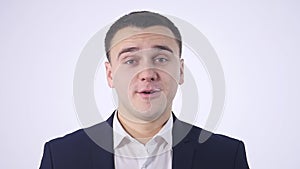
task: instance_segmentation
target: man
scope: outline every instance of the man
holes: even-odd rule
[[[99,124],[83,130],[79,130],[66,136],[51,141],[46,143],[40,169],[80,169],[99,168],[116,169],[125,168],[136,169],[140,168],[185,169],[191,168],[214,169],[244,169],[249,168],[247,163],[245,150],[243,142],[222,135],[212,134],[210,138],[204,142],[199,142],[199,136],[202,129],[188,124],[178,120],[172,112],[172,105],[178,86],[184,82],[184,61],[181,57],[182,44],[179,30],[168,18],[156,13],[145,11],[133,12],[118,19],[110,28],[106,35],[105,42],[105,47],[107,54],[108,62],[105,63],[107,80],[110,87],[115,88],[118,96],[118,107],[108,120]]]

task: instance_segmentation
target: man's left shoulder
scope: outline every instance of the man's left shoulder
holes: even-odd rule
[[[216,134],[212,132],[203,129],[195,126],[193,126],[190,133],[190,139],[192,143],[193,147],[195,151],[195,158],[200,159],[194,163],[197,166],[210,166],[207,168],[218,168],[222,166],[222,168],[228,168],[247,169],[249,168],[246,155],[245,146],[243,141],[224,135],[220,134]],[[217,161],[219,163],[214,163]]]
[[[192,135],[193,140],[198,142],[200,144],[204,144],[213,145],[219,147],[219,146],[224,147],[238,147],[239,145],[244,143],[240,140],[226,135],[220,134],[215,133],[201,128],[196,126],[193,126],[191,131],[193,136]]]

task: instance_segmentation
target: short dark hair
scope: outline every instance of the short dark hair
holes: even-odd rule
[[[153,26],[163,26],[168,28],[171,30],[175,37],[179,47],[179,56],[181,55],[182,49],[182,40],[181,35],[178,29],[173,22],[166,17],[160,14],[148,11],[138,11],[136,12],[132,12],[128,14],[123,16],[113,23],[106,34],[105,41],[105,50],[107,57],[108,61],[110,61],[110,54],[109,54],[111,46],[111,42],[116,33],[121,29],[127,27],[132,26],[140,28],[145,28]]]

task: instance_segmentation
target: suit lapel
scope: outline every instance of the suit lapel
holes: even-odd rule
[[[174,146],[173,153],[172,168],[175,169],[191,169],[192,167],[194,152],[194,148],[192,143],[190,142],[185,142],[187,143],[182,143],[182,145],[179,145],[175,147]]]
[[[173,153],[172,168],[175,169],[188,169],[192,168],[193,158],[195,149],[194,148],[193,140],[192,135],[190,132],[193,126],[183,122],[175,118],[174,117],[173,129],[172,133],[173,141]]]
[[[115,111],[107,121],[99,124],[87,130],[86,131],[88,135],[92,138],[93,142],[91,146],[91,157],[93,169],[99,169],[103,168],[108,169],[114,169],[114,163],[113,144],[113,135],[112,124]],[[174,119],[172,134],[173,146],[173,152],[172,169],[187,169],[192,168],[193,158],[195,149],[194,148],[193,140],[192,136],[190,132],[193,126],[183,122],[179,120],[173,115]]]
[[[114,155],[111,153],[102,149],[98,148],[93,148],[92,151],[92,169],[101,169],[103,168],[108,169],[114,169]]]
[[[103,169],[101,168],[110,169],[114,169],[114,164],[113,143],[113,133],[112,126],[113,114],[107,121],[99,124],[88,130],[87,133],[93,141],[91,145],[91,157],[93,169]]]

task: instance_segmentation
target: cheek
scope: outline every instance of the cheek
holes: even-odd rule
[[[163,74],[167,74],[165,76],[165,78],[169,80],[169,83],[174,83],[178,84],[178,83],[180,79],[180,70],[179,66],[171,65],[173,66],[170,66],[165,69],[165,73]]]
[[[174,72],[171,76],[171,74],[166,74],[162,76],[161,77],[162,81],[164,84],[164,86],[166,90],[168,93],[168,95],[174,95],[171,93],[173,93],[177,91],[178,84],[178,80],[177,76],[179,75],[175,75]]]
[[[127,94],[129,89],[130,89],[130,85],[132,82],[134,78],[134,73],[130,71],[126,70],[122,70],[122,68],[119,68],[119,69],[115,71],[113,81],[115,87],[118,92],[118,94]]]
[[[169,69],[165,69],[163,73],[161,75],[161,81],[163,82],[165,90],[166,93],[164,94],[168,95],[169,100],[170,99],[174,99],[173,98],[176,94],[180,78],[180,69],[173,65],[172,67],[169,67]]]

